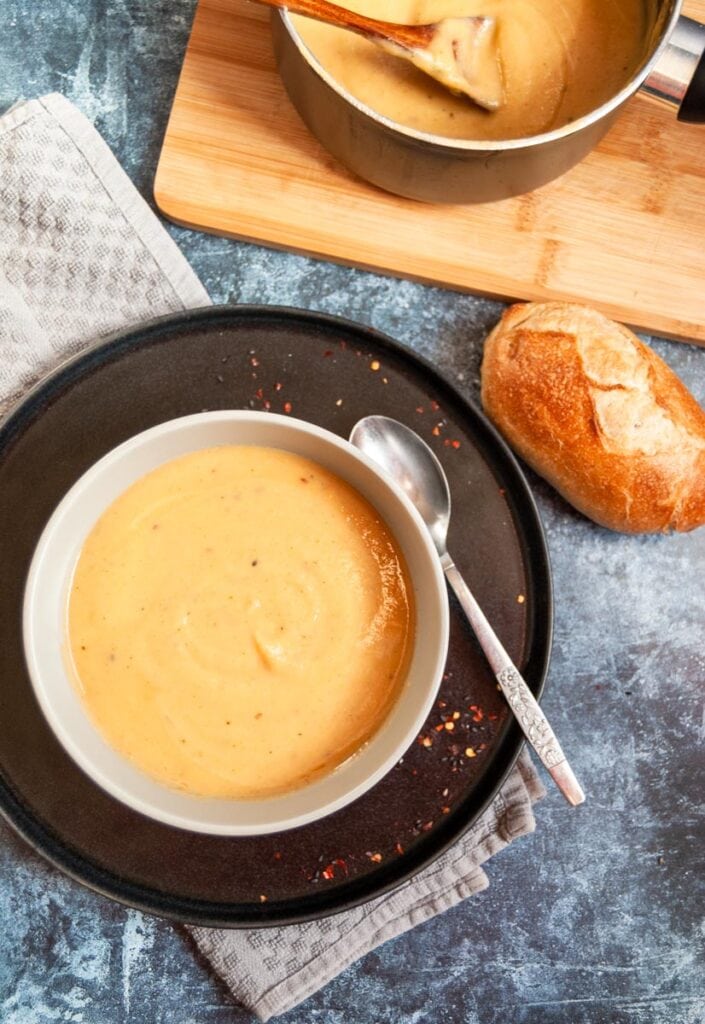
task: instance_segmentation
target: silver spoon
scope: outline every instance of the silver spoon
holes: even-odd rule
[[[495,674],[501,689],[527,739],[569,803],[575,806],[583,802],[585,796],[545,716],[526,683],[502,645],[447,551],[447,535],[450,521],[451,499],[447,479],[438,459],[426,443],[412,430],[396,420],[382,416],[368,416],[357,422],[350,435],[350,441],[381,467],[402,489],[415,505],[426,524],[436,547],[446,577],[457,597]]]

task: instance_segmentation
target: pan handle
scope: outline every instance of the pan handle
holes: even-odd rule
[[[642,87],[646,93],[662,101],[679,107],[678,120],[705,124],[705,25],[682,15],[677,21],[666,46]]]

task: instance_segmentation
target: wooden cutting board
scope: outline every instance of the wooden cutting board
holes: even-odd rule
[[[595,152],[563,178],[531,194],[490,204],[444,207],[394,197],[352,177],[310,135],[288,100],[275,68],[270,41],[267,11],[244,0],[200,0],[156,175],[155,198],[160,211],[179,224],[450,287],[512,299],[588,301],[615,318],[652,333],[705,343],[705,127],[678,124],[674,113],[641,95],[635,98]],[[705,21],[705,0],[688,0],[685,11]]]

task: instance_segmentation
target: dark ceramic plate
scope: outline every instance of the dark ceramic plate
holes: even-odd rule
[[[486,420],[428,365],[378,332],[337,318],[285,309],[241,307],[203,310],[158,321],[105,342],[58,369],[28,396],[0,429],[0,710],[0,808],[19,832],[48,859],[80,881],[129,905],[180,920],[218,926],[274,925],[323,916],[381,894],[428,864],[471,825],[497,790],[516,758],[522,740],[458,607],[452,603],[449,659],[439,701],[417,742],[389,775],[356,802],[326,819],[289,832],[254,838],[209,837],[155,823],[121,805],[86,778],[54,739],[33,697],[22,652],[21,609],[26,572],[38,537],[59,499],[91,464],[125,439],[164,420],[208,409],[249,408],[286,412],[346,436],[357,419],[375,411],[411,424],[432,445],[448,473],[454,505],[449,545],[459,566],[536,695],[541,689],[549,656],[552,616],[549,565],[538,514],[526,483],[512,456]]]

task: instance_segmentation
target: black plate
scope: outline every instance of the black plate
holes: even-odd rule
[[[432,444],[448,473],[454,504],[449,546],[459,566],[535,694],[540,694],[549,656],[552,614],[549,566],[540,521],[528,487],[512,455],[486,420],[427,364],[376,331],[334,317],[279,308],[239,307],[202,310],[158,321],[105,342],[59,368],[27,397],[0,430],[0,705],[0,808],[20,833],[53,863],[92,888],[135,907],[184,921],[219,926],[274,925],[323,916],[381,894],[429,863],[471,825],[500,786],[518,753],[522,740],[459,608],[452,602],[450,652],[440,699],[421,736],[400,764],[369,793],[327,819],[285,833],[255,838],[209,837],[155,823],[121,805],[89,780],[55,741],[34,699],[25,668],[21,634],[21,608],[26,572],[39,535],[59,499],[91,464],[126,438],[165,420],[208,409],[251,408],[287,412],[346,436],[357,419],[374,411],[409,423]]]

